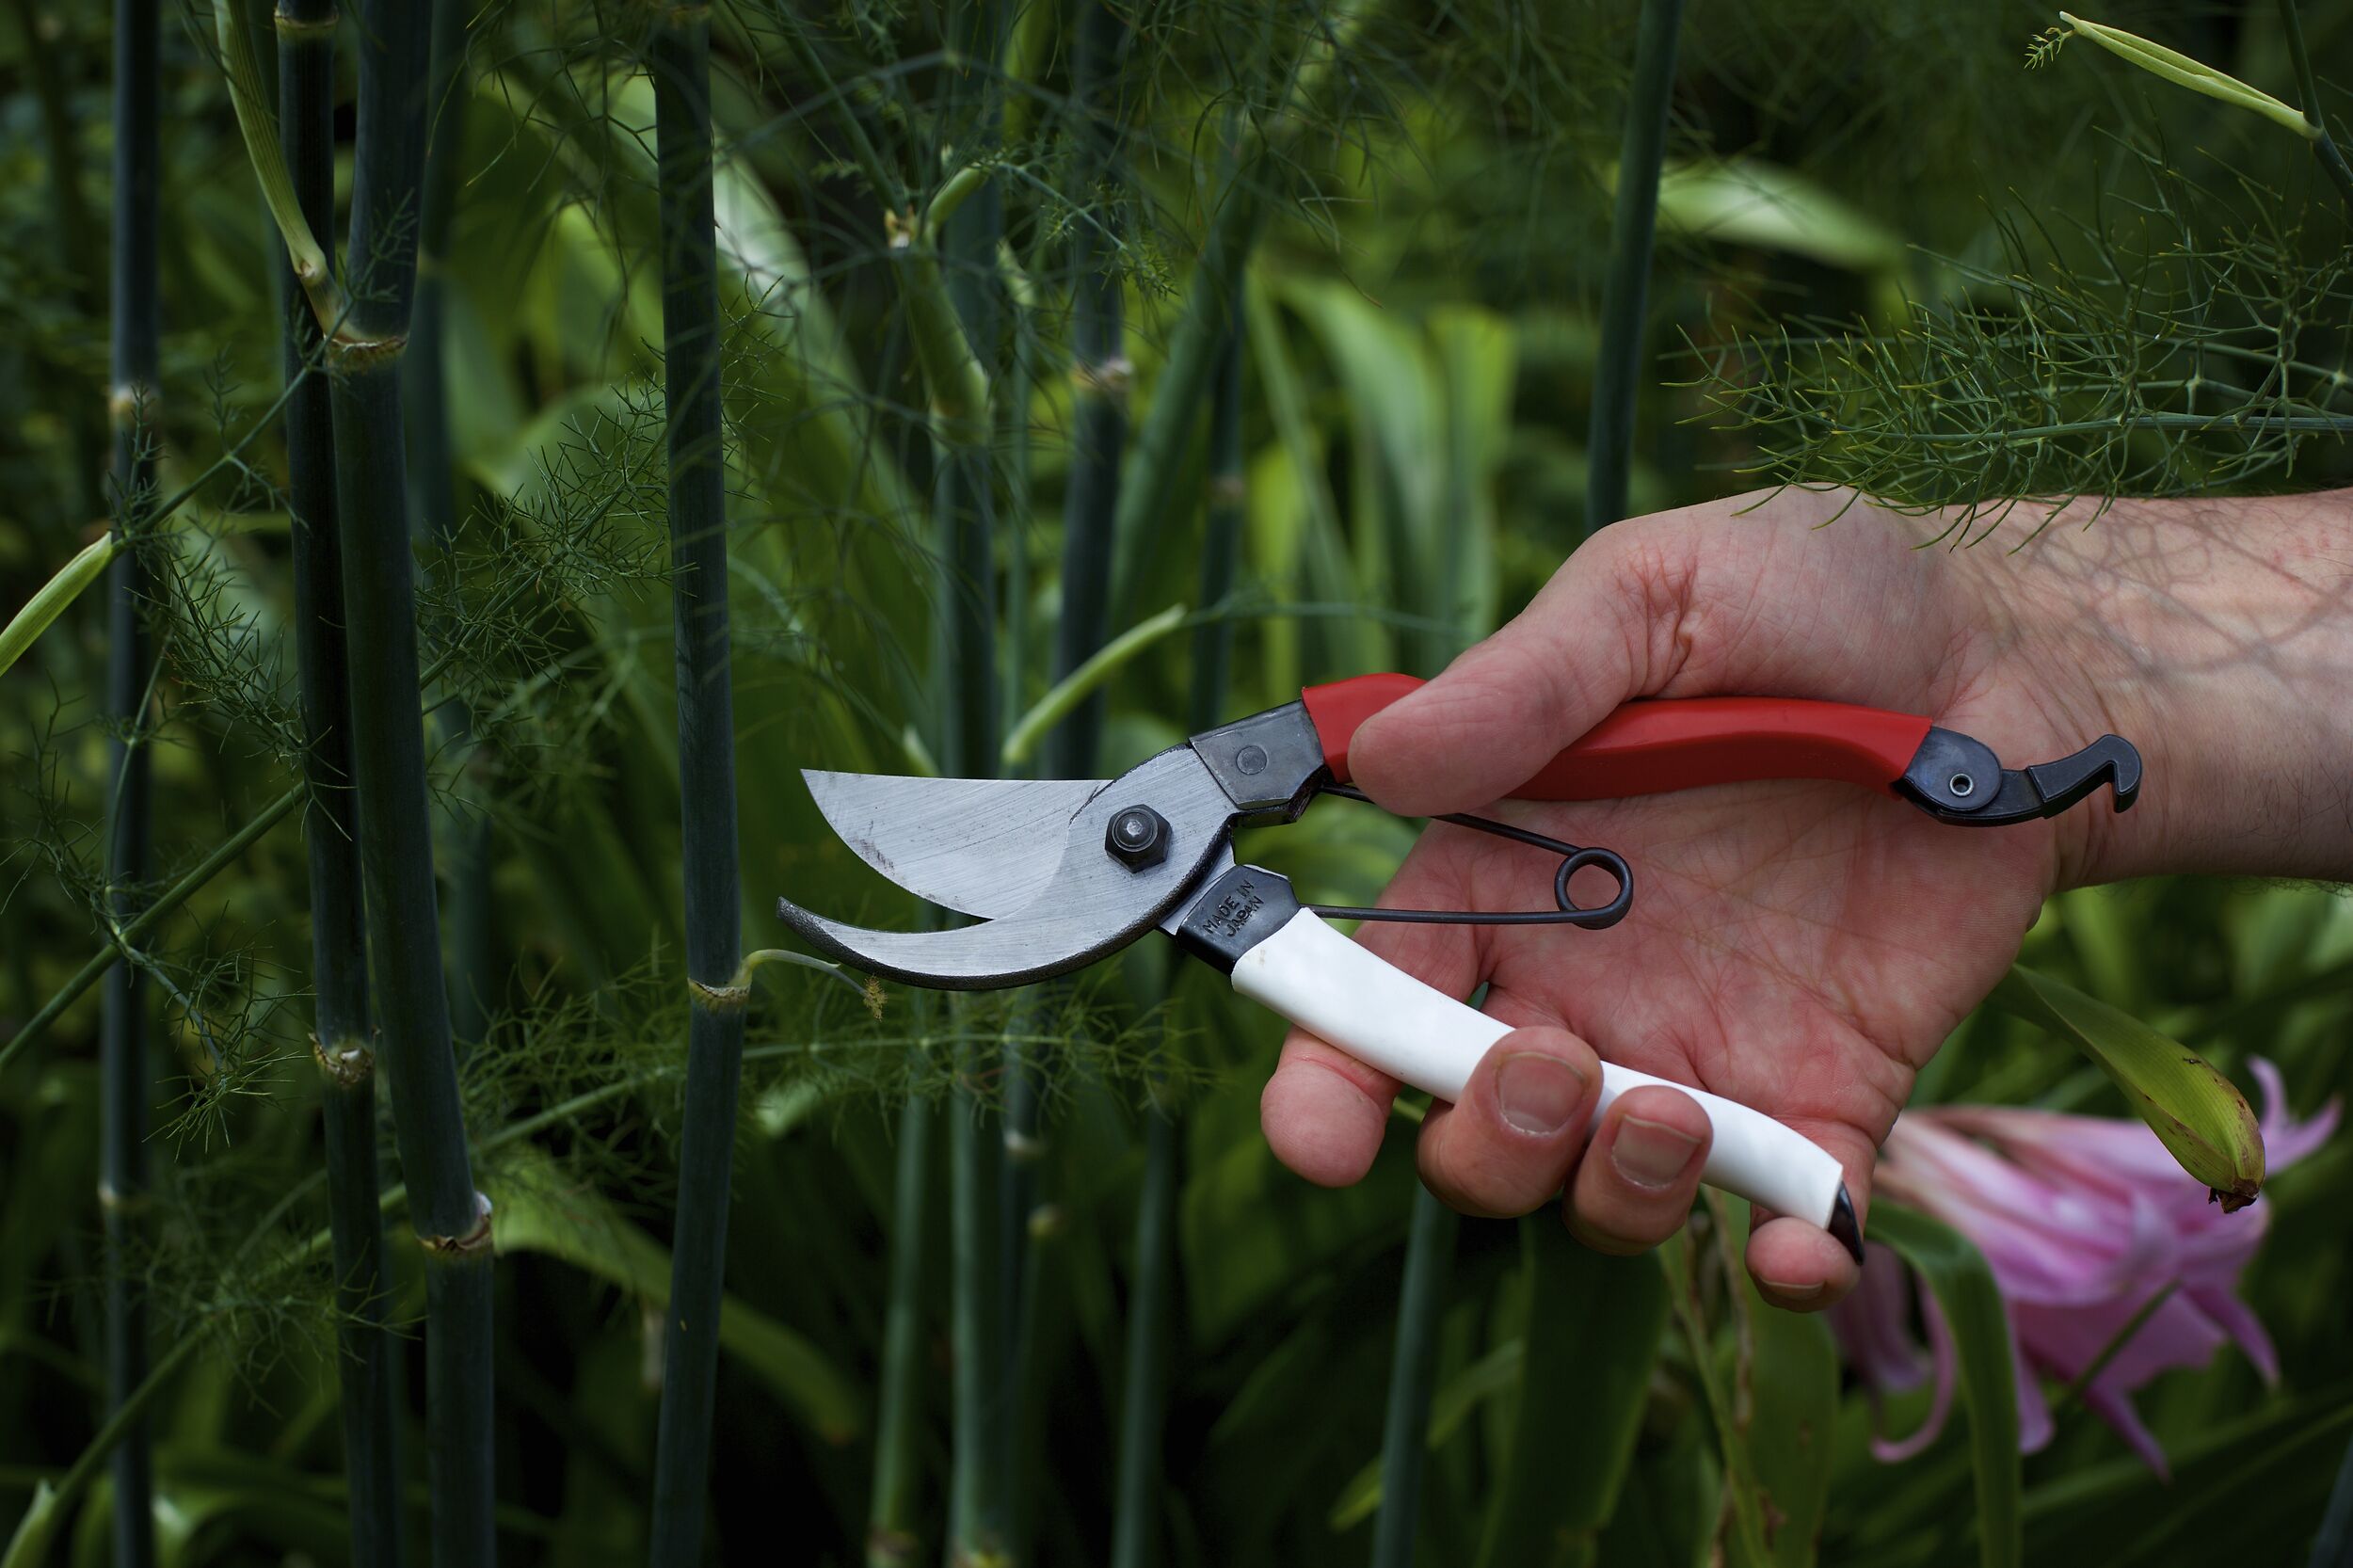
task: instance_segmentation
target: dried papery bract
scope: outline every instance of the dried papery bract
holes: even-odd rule
[[[310,807],[305,822],[311,893],[314,1052],[320,1075],[338,1317],[337,1359],[353,1561],[360,1568],[392,1568],[401,1561],[402,1516],[397,1435],[402,1402],[384,1320],[386,1293],[376,1145],[374,1037],[367,993],[366,933],[352,790],[351,719],[329,389],[324,374],[306,374],[324,355],[323,334],[307,308],[286,313],[284,363],[294,386],[285,411],[296,649]],[[330,232],[333,215],[334,0],[281,0],[278,22],[280,138],[297,207],[312,232]]]
[[[113,476],[118,530],[124,537],[108,568],[107,712],[116,734],[108,752],[110,786],[105,839],[106,921],[116,931],[135,917],[137,890],[151,871],[150,765],[147,740],[152,658],[144,618],[149,577],[140,551],[151,529],[155,492],[152,417],[158,390],[160,321],[158,263],[161,86],[157,0],[117,0],[114,9],[113,104],[114,130],[110,400],[115,424]],[[149,1373],[146,1302],[126,1257],[135,1247],[147,1180],[147,1108],[153,1095],[147,1056],[147,1018],[141,972],[136,965],[120,964],[106,974],[101,1028],[102,1144],[99,1194],[110,1265],[104,1307],[108,1408],[122,1404]],[[144,1417],[131,1422],[113,1458],[113,1557],[118,1568],[142,1568],[155,1558],[152,1448]]]
[[[400,367],[408,323],[428,91],[429,13],[402,0],[366,0],[359,16],[360,82],[349,259],[350,320],[329,350],[350,670],[352,759],[380,1063],[392,1096],[401,1166],[425,1262],[427,1399],[432,1558],[440,1563],[486,1563],[495,1560],[492,1258],[484,1220],[488,1205],[475,1189],[452,1045],[440,948],[419,683],[412,552],[407,514]]]
[[[655,94],[673,600],[687,968],[694,990],[687,1041],[687,1080],[670,1298],[664,1320],[650,1561],[675,1568],[696,1563],[709,1487],[711,1429],[744,1021],[742,1001],[731,1001],[741,943],[721,388],[721,328],[716,286],[708,11],[696,7],[669,8],[656,23],[648,61]]]

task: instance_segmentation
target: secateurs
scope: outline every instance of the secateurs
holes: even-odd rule
[[[779,916],[808,943],[837,961],[922,987],[983,990],[1069,973],[1123,948],[1155,926],[1231,977],[1234,988],[1358,1059],[1442,1099],[1458,1098],[1476,1063],[1508,1028],[1387,964],[1326,922],[1330,919],[1610,927],[1631,908],[1635,879],[1622,856],[1478,817],[1444,818],[1557,855],[1552,908],[1515,912],[1369,909],[1301,904],[1285,876],[1234,859],[1235,829],[1295,822],[1319,793],[1350,794],[1349,744],[1360,723],[1419,684],[1408,676],[1372,675],[1307,689],[1299,700],[1196,735],[1110,781],[974,780],[805,772],[814,799],[837,833],[875,870],[931,903],[981,919],[958,929],[892,933],[840,924],[780,898]],[[1982,743],[1911,715],[1822,701],[1721,697],[1639,701],[1620,708],[1511,794],[1529,801],[1596,800],[1769,778],[1839,780],[1896,793],[1942,824],[1993,827],[2055,815],[2108,785],[2119,812],[2132,806],[2141,780],[2139,755],[2112,734],[2058,761],[2010,770]],[[1705,1110],[1714,1131],[1703,1179],[1773,1209],[1826,1227],[1860,1260],[1861,1231],[1836,1160],[1800,1133],[1744,1105],[1678,1084]],[[1595,1113],[1628,1087],[1665,1081],[1608,1063]],[[1587,868],[1607,874],[1615,891],[1601,903],[1576,903],[1569,881]]]

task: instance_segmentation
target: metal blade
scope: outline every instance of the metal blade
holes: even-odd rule
[[[1072,819],[1106,781],[992,780],[887,776],[805,770],[802,775],[819,808],[842,840],[876,871],[932,904],[987,919],[1002,918],[1027,906],[1055,874]]]
[[[840,924],[781,899],[778,913],[808,945],[846,965],[918,985],[952,989],[984,989],[1019,984],[1068,972],[1121,949],[1188,898],[1209,868],[1222,865],[1236,808],[1192,748],[1180,746],[1153,758],[1096,792],[1050,844],[1031,840],[1030,853],[1048,865],[1028,907],[982,923],[949,931],[885,932]],[[1157,811],[1165,825],[1166,858],[1133,869],[1106,851],[1106,831],[1113,817],[1140,806]]]

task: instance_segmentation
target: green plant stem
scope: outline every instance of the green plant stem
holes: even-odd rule
[[[451,233],[463,185],[465,133],[472,94],[466,78],[467,10],[461,0],[431,0],[428,129],[418,236],[417,279],[408,349],[402,373],[412,526],[441,572],[455,574],[458,520],[457,485],[449,424],[447,353]],[[459,805],[443,813],[442,872],[449,893],[448,943],[453,1035],[462,1052],[479,1041],[488,1024],[488,999],[495,993],[488,817]],[[462,703],[452,699],[435,712],[444,753],[462,759],[471,748],[471,720]]]
[[[2314,153],[2323,169],[2336,186],[2349,215],[2353,215],[2353,166],[2349,166],[2346,157],[2329,131],[2321,110],[2318,88],[2304,37],[2297,0],[2279,0],[2279,8],[2292,63],[2297,81],[2303,114],[2311,127]]]
[[[1000,1445],[1004,1381],[1001,1303],[995,1280],[1000,1240],[992,1224],[999,1171],[993,1154],[1001,1149],[1001,1140],[984,1125],[981,1100],[962,1077],[950,1109],[952,1315],[954,1428],[950,1512],[950,1563],[973,1568],[993,1560],[1001,1548],[1004,1454]],[[977,1053],[968,1053],[968,1067],[982,1064]]]
[[[722,424],[721,327],[717,296],[708,12],[698,8],[672,12],[654,32],[649,61],[655,95],[669,472],[668,520],[671,539],[687,972],[694,989],[669,1306],[664,1318],[664,1362],[649,1560],[659,1568],[689,1568],[698,1560],[710,1486],[710,1457],[744,1016],[742,1000],[715,1001],[707,988],[728,986],[741,956],[741,921]]]
[[[1157,1553],[1160,1497],[1167,1480],[1161,1468],[1163,1396],[1173,1290],[1172,1267],[1178,1128],[1173,1110],[1155,1099],[1143,1112],[1145,1141],[1144,1172],[1139,1195],[1118,1426],[1111,1568],[1147,1568]]]
[[[1115,248],[1101,224],[1080,222],[1074,231],[1071,324],[1073,385],[1069,472],[1064,494],[1061,611],[1056,630],[1053,676],[1064,680],[1099,650],[1108,635],[1114,515],[1118,507],[1129,370],[1124,348],[1123,281]],[[1102,190],[1116,179],[1117,51],[1126,27],[1120,11],[1108,0],[1093,0],[1080,15],[1072,69],[1074,108],[1080,118],[1079,178],[1082,189]],[[1094,776],[1106,698],[1098,688],[1063,718],[1047,744],[1046,764],[1048,776],[1080,778]]]
[[[869,1568],[903,1568],[919,1547],[914,1531],[919,1380],[917,1375],[921,1352],[921,1278],[925,1241],[931,1131],[936,1111],[921,1098],[910,1098],[900,1113],[893,1206],[889,1292],[884,1325],[873,1482],[867,1544]]]
[[[353,758],[370,951],[383,1067],[392,1100],[403,1177],[413,1195],[411,1223],[425,1249],[426,1414],[434,1561],[485,1564],[495,1560],[492,1260],[487,1203],[475,1190],[453,1051],[440,947],[419,688],[412,554],[407,512],[399,372],[408,324],[429,72],[429,14],[401,0],[364,0],[360,20],[359,95],[352,202],[350,319],[338,338],[331,387],[350,654]]]
[[[1006,1336],[1013,1284],[1006,1236],[999,1229],[1004,1145],[973,1085],[999,1065],[975,1046],[961,1050],[951,1116],[951,1207],[955,1408],[949,1551],[951,1562],[980,1563],[1000,1556],[1007,1542],[1012,1406]],[[947,576],[942,585],[945,664],[935,675],[935,699],[945,705],[939,758],[951,771],[968,776],[994,776],[999,755],[995,490],[984,411],[968,429],[938,424],[935,520]],[[922,360],[927,315],[948,303],[965,354],[995,358],[1001,321],[1001,291],[996,271],[1002,219],[1001,187],[987,181],[959,204],[936,242],[947,275],[928,287],[907,274],[910,332]],[[950,9],[947,31],[951,45],[969,65],[952,78],[942,133],[950,147],[993,144],[1000,104],[995,79],[1011,9],[1010,0],[964,0]]]
[[[1161,1472],[1163,1394],[1173,1295],[1175,1197],[1181,1138],[1176,1111],[1156,1093],[1144,1108],[1144,1167],[1139,1198],[1119,1419],[1111,1568],[1147,1568],[1155,1554]],[[1244,496],[1241,422],[1242,335],[1239,322],[1230,324],[1218,361],[1210,410],[1208,520],[1198,583],[1203,603],[1215,603],[1230,593],[1238,564]],[[1218,724],[1225,705],[1231,660],[1232,622],[1212,617],[1195,624],[1187,727],[1197,733]]]
[[[160,318],[158,264],[161,87],[157,0],[117,0],[114,8],[110,404],[114,412],[113,479],[122,544],[108,566],[107,711],[111,723],[104,893],[108,921],[119,929],[132,920],[152,860],[151,781],[147,729],[152,652],[144,608],[152,587],[141,551],[153,529],[154,437],[149,423],[158,386]],[[147,1110],[152,1095],[142,970],[127,964],[110,971],[103,996],[100,1067],[102,1087],[100,1200],[107,1258],[104,1327],[109,1413],[120,1411],[147,1375],[150,1356],[141,1272],[132,1262],[145,1226]],[[144,1417],[133,1416],[114,1455],[112,1559],[119,1568],[143,1568],[155,1560],[152,1446]]]
[[[305,308],[285,312],[284,363],[289,379],[301,381],[285,410],[297,669],[311,816],[305,824],[311,892],[314,1053],[321,1076],[327,1181],[338,1306],[338,1376],[353,1561],[360,1568],[393,1568],[402,1561],[402,1503],[397,1438],[402,1399],[384,1320],[387,1289],[376,1150],[374,1036],[368,999],[362,883],[351,806],[351,716],[328,386],[302,372],[324,349],[319,325]],[[313,232],[332,232],[334,160],[334,0],[283,0],[279,50],[280,131],[296,198]]]
[[[1609,259],[1603,303],[1602,339],[1596,364],[1588,442],[1589,470],[1585,525],[1588,535],[1625,516],[1637,404],[1641,387],[1649,277],[1654,247],[1658,186],[1684,0],[1643,0],[1638,28],[1632,90],[1623,129]]]
[[[1436,1360],[1438,1331],[1458,1224],[1457,1214],[1425,1188],[1416,1190],[1385,1420],[1381,1469],[1382,1490],[1371,1559],[1372,1568],[1412,1568]]]
[[[1239,319],[1230,323],[1216,366],[1211,393],[1206,525],[1196,598],[1204,612],[1194,628],[1189,728],[1195,734],[1221,723],[1229,687],[1232,651],[1232,620],[1210,613],[1232,593],[1239,561],[1247,498],[1241,427],[1243,387],[1244,329]]]

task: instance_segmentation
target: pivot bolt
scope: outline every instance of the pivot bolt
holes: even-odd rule
[[[1169,851],[1170,828],[1164,818],[1151,808],[1139,806],[1122,809],[1113,815],[1107,827],[1105,845],[1107,852],[1132,871],[1139,872],[1162,863]]]

